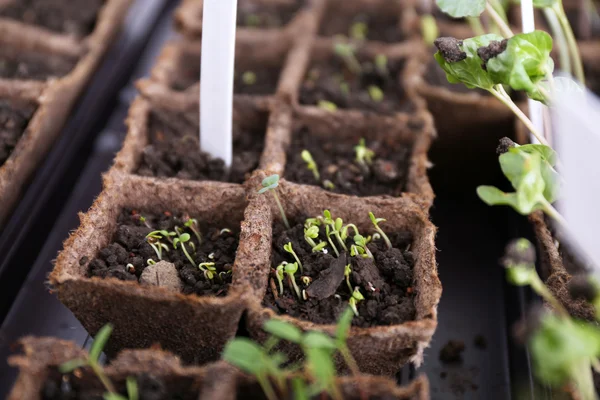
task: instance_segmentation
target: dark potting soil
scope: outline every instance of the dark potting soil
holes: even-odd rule
[[[352,73],[340,58],[336,57],[329,62],[323,63],[317,63],[311,66],[305,78],[300,91],[300,103],[308,105],[318,105],[320,101],[326,101],[334,103],[340,109],[358,109],[372,111],[383,114],[390,114],[402,111],[411,111],[414,106],[406,94],[400,82],[400,75],[404,67],[405,60],[388,61],[387,73],[379,70],[373,64],[373,60],[358,59],[362,65],[362,73],[358,75]],[[369,92],[371,86],[378,87],[383,93],[383,98],[380,102],[373,100]],[[342,88],[344,83],[347,84],[348,91]]]
[[[359,315],[353,319],[352,324],[361,327],[394,325],[415,319],[413,276],[414,257],[410,249],[412,238],[410,233],[404,232],[388,235],[394,247],[388,250],[382,238],[367,245],[375,258],[351,257],[350,253],[342,252],[337,258],[330,244],[326,247],[327,252],[312,252],[311,247],[304,238],[304,225],[300,223],[287,230],[278,224],[274,226],[273,243],[272,272],[269,287],[263,303],[276,312],[320,324],[334,324],[347,307],[351,292],[344,277],[344,267],[350,262],[352,271],[349,279],[353,289],[357,286],[365,299],[357,304]],[[294,262],[293,256],[285,251],[283,245],[292,242],[292,247],[302,263],[304,271],[296,273],[296,281],[301,290],[305,289],[308,296],[307,301],[298,299],[287,278],[284,281],[283,295],[279,294],[278,282],[274,272],[276,267],[283,262]],[[319,239],[315,239],[315,244],[325,239],[325,229],[321,225]],[[313,280],[307,287],[301,280],[301,276],[308,276]],[[348,249],[353,242],[350,236],[346,241]],[[336,246],[341,248],[339,242]]]
[[[299,183],[322,186],[324,181],[328,180],[336,186],[332,189],[326,188],[334,192],[359,196],[390,195],[399,195],[404,190],[407,179],[412,148],[398,143],[397,139],[366,141],[365,145],[376,153],[371,165],[363,166],[355,161],[356,156],[354,148],[359,142],[340,141],[333,139],[317,138],[311,135],[307,127],[302,127],[294,133],[291,144],[287,152],[287,164],[285,174],[286,179]],[[301,156],[303,150],[309,151],[318,167],[320,177],[318,181]]]
[[[10,156],[24,132],[37,107],[33,105],[22,104],[18,105],[10,101],[0,100],[0,166],[2,166]]]
[[[55,32],[67,34],[79,37],[87,36],[94,30],[99,11],[107,0],[87,0],[84,2],[75,2],[71,0],[9,0],[8,4],[0,6],[0,16],[17,20],[25,23],[39,26]]]
[[[239,4],[238,9],[237,26],[266,29],[267,28],[281,28],[290,22],[306,1],[302,0],[297,0],[288,4],[284,4],[277,6],[267,6],[254,3],[250,1]]]
[[[43,387],[41,395],[42,400],[103,400],[106,391],[89,368],[83,368],[68,374],[61,374],[57,368],[51,368]],[[142,400],[196,400],[198,396],[198,389],[193,378],[176,377],[170,378],[159,378],[149,374],[143,374],[135,377],[139,393],[138,398]],[[120,381],[112,380],[116,390],[127,399],[127,393],[123,377]]]
[[[97,257],[89,263],[88,276],[106,278],[111,277],[126,281],[137,281],[147,266],[147,259],[159,261],[157,254],[145,238],[151,231],[160,230],[174,231],[176,226],[182,228],[184,232],[189,233],[193,247],[188,241],[186,248],[196,265],[207,262],[215,262],[216,273],[214,279],[207,279],[202,271],[191,263],[179,245],[176,250],[166,239],[160,240],[169,247],[169,251],[162,251],[162,260],[170,262],[174,264],[184,285],[183,294],[225,296],[231,281],[231,274],[239,239],[239,228],[222,226],[205,226],[202,221],[198,221],[202,240],[200,246],[194,231],[183,226],[187,218],[181,215],[174,215],[165,210],[162,214],[148,213],[140,213],[134,210],[123,210],[119,216],[113,240],[108,246],[100,250]],[[79,261],[83,265],[88,262],[85,258]],[[225,228],[231,229],[231,232],[220,232]],[[145,223],[140,220],[141,215],[146,219]],[[221,272],[227,272],[222,276],[217,276]]]
[[[234,94],[259,95],[273,95],[276,91],[281,71],[281,66],[266,65],[259,68],[246,68],[238,61],[236,66],[236,70],[234,76]],[[178,61],[177,72],[172,75],[170,85],[171,89],[178,91],[184,91],[199,83],[199,78],[201,70],[200,58],[195,54],[187,53],[182,55]],[[244,73],[249,73],[254,74],[255,81],[251,84],[244,82]]]
[[[34,80],[46,80],[50,78],[57,78],[62,77],[70,73],[78,60],[51,54],[47,54],[28,52],[15,51],[0,47],[0,78],[11,79]]]
[[[402,41],[404,37],[399,24],[399,16],[396,14],[379,14],[363,13],[355,15],[349,15],[342,13],[335,6],[335,9],[329,9],[321,24],[319,33],[321,36],[332,37],[338,35],[344,35],[352,38],[354,35],[352,33],[354,24],[365,24],[367,28],[365,39],[369,41],[375,41],[391,43]]]
[[[463,360],[462,355],[465,349],[465,345],[463,341],[455,340],[449,340],[440,351],[439,358],[443,363],[448,364],[462,363]]]
[[[223,160],[214,158],[207,153],[198,151],[199,147],[199,120],[192,121],[177,113],[160,110],[153,110],[150,114],[148,129],[149,133],[149,144],[144,148],[139,166],[136,173],[143,176],[150,176],[163,178],[176,177],[181,179],[223,181],[238,183],[243,183],[247,175],[257,168],[262,150],[266,122],[256,129],[242,131],[234,127],[233,134],[233,154],[232,165],[228,174]]]

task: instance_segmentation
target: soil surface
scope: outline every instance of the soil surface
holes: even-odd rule
[[[56,369],[51,369],[43,387],[41,395],[42,400],[102,400],[105,391],[91,371],[86,368],[68,374],[62,374]],[[139,392],[139,399],[144,400],[196,400],[198,396],[198,390],[192,379],[179,377],[169,380],[153,376],[149,373],[135,377]],[[127,393],[124,382],[112,380],[120,394],[126,397]]]
[[[73,59],[55,55],[27,52],[18,52],[18,54],[6,48],[0,48],[0,78],[9,79],[35,80],[42,81],[51,78],[58,78],[67,75],[74,67],[77,61]]]
[[[455,340],[449,340],[440,351],[439,356],[440,361],[446,364],[463,363],[462,354],[465,349],[465,345],[463,341]]]
[[[87,0],[84,2],[73,2],[73,0],[9,0],[8,5],[0,5],[0,16],[18,20],[25,23],[39,26],[55,32],[67,34],[79,37],[87,36],[94,30],[98,14],[107,0]]]
[[[358,139],[355,143],[348,141],[320,139],[312,136],[306,127],[302,127],[294,133],[291,145],[287,152],[287,164],[285,174],[286,179],[299,183],[322,186],[333,192],[361,196],[388,195],[398,196],[405,189],[408,173],[412,148],[401,144],[396,140],[385,141],[381,140],[368,141],[364,142],[368,148],[375,152],[371,165],[362,165],[356,161],[355,147],[359,144]],[[307,168],[307,163],[303,160],[301,155],[303,150],[308,150],[317,165],[320,177],[318,181],[312,171]],[[325,186],[322,183],[328,180],[336,187]]]
[[[272,272],[264,304],[279,314],[283,314],[320,324],[334,324],[347,306],[352,293],[344,277],[344,266],[351,264],[350,284],[353,288],[358,287],[365,300],[359,301],[357,306],[359,315],[353,319],[352,324],[361,327],[392,325],[400,324],[415,318],[413,275],[414,257],[410,249],[412,238],[408,231],[388,235],[394,247],[388,250],[382,238],[369,243],[368,247],[374,258],[353,257],[344,251],[332,235],[332,241],[342,252],[337,258],[330,243],[326,248],[327,252],[312,252],[311,247],[304,238],[304,227],[302,223],[298,223],[288,230],[279,225],[274,226],[273,257]],[[301,290],[305,290],[308,296],[307,300],[299,300],[286,277],[284,281],[283,295],[279,294],[278,282],[274,271],[283,261],[294,262],[293,256],[285,251],[283,245],[292,242],[292,247],[302,263],[303,269],[295,274],[297,284]],[[319,229],[319,238],[314,242],[326,241],[325,229],[322,225]],[[353,242],[354,230],[346,240],[348,250]],[[302,281],[301,276],[308,276],[313,280],[308,286]],[[385,232],[385,222],[381,225]]]
[[[267,6],[254,3],[250,1],[239,4],[238,11],[237,26],[265,29],[266,28],[280,28],[289,23],[304,4],[305,0],[295,0],[291,4],[275,6]]]
[[[97,257],[89,263],[88,276],[106,278],[111,277],[127,281],[137,281],[146,267],[148,258],[158,263],[159,259],[156,252],[146,239],[147,234],[155,230],[166,230],[172,233],[177,226],[183,229],[182,233],[189,233],[192,244],[186,242],[186,249],[196,265],[207,262],[215,262],[216,274],[226,272],[211,280],[206,278],[203,272],[189,261],[180,244],[176,250],[169,241],[164,238],[160,241],[169,247],[169,251],[162,250],[162,259],[174,264],[184,285],[183,294],[226,296],[239,239],[239,227],[205,226],[198,220],[202,242],[199,246],[195,232],[183,225],[188,218],[180,215],[176,216],[167,211],[161,214],[139,213],[134,210],[125,210],[119,215],[116,231],[112,241],[107,247],[100,250]],[[89,262],[85,258],[79,261],[83,265]],[[233,231],[220,233],[225,228]],[[145,218],[145,223],[140,220],[141,216]]]
[[[402,111],[411,111],[414,106],[406,94],[400,82],[400,75],[405,64],[404,60],[388,61],[386,72],[375,67],[372,60],[357,58],[362,66],[362,72],[358,75],[351,72],[345,62],[338,57],[334,57],[330,62],[322,62],[313,64],[305,78],[300,91],[300,103],[308,105],[317,105],[322,101],[327,101],[335,104],[337,108],[346,109],[358,109],[372,111],[383,114],[390,114]],[[374,100],[369,92],[370,87],[380,88],[384,97],[378,101]]]
[[[176,177],[181,179],[223,181],[238,183],[243,183],[247,175],[257,168],[262,150],[266,123],[259,128],[249,131],[244,131],[234,128],[233,135],[233,154],[232,165],[228,174],[223,160],[214,158],[210,155],[199,151],[198,120],[190,121],[178,113],[159,110],[153,110],[150,115],[149,124],[149,144],[144,148],[139,166],[136,173],[143,176],[150,176],[163,178],[170,177]]]
[[[246,68],[238,61],[236,65],[236,70],[234,76],[234,94],[261,95],[271,95],[275,93],[277,88],[281,71],[281,66],[266,65],[259,68]],[[179,60],[176,73],[174,73],[170,79],[170,88],[177,91],[184,91],[199,84],[199,78],[201,69],[199,56],[191,54],[183,54]],[[255,82],[250,83],[244,81],[244,74],[249,73],[254,75]]]
[[[400,28],[398,15],[390,14],[379,15],[363,13],[356,15],[348,15],[341,12],[336,8],[328,11],[321,25],[319,33],[322,36],[330,37],[338,35],[344,35],[350,37],[355,37],[352,33],[354,24],[366,24],[367,29],[365,39],[369,41],[375,41],[391,43],[403,41],[404,36]]]
[[[30,105],[18,105],[4,100],[0,100],[0,167],[4,164],[11,154],[25,130],[37,107]]]

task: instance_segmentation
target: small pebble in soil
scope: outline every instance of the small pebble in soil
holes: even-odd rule
[[[449,340],[440,351],[439,356],[440,361],[446,364],[452,364],[463,363],[462,354],[465,349],[465,345],[463,341],[455,340]]]

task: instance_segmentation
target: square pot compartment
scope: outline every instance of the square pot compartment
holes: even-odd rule
[[[175,93],[158,84],[146,81],[140,84],[142,95],[135,100],[130,110],[128,118],[128,132],[121,150],[116,157],[114,166],[110,172],[112,176],[128,175],[130,179],[143,181],[168,180],[182,181],[193,180],[222,181],[224,187],[231,186],[225,182],[243,183],[246,174],[250,174],[258,165],[263,148],[264,137],[269,116],[268,101],[243,96],[234,98],[233,123],[234,146],[232,170],[227,178],[223,162],[198,151],[199,147],[199,113],[198,96],[188,93]]]
[[[285,181],[279,181],[278,194],[289,221],[301,224],[305,218],[322,215],[324,210],[330,210],[333,218],[341,217],[346,223],[355,223],[361,232],[374,232],[368,213],[373,212],[376,217],[386,219],[381,228],[391,236],[404,233],[413,254],[413,261],[411,287],[404,293],[413,299],[414,315],[413,320],[387,325],[373,326],[369,323],[363,327],[353,326],[349,334],[348,345],[362,372],[373,374],[392,376],[398,372],[403,365],[410,361],[417,365],[421,364],[423,351],[428,345],[437,325],[437,307],[441,294],[441,285],[437,275],[434,239],[436,230],[418,205],[409,198],[372,198],[364,199],[338,195],[314,189],[306,185],[298,185]],[[276,318],[289,322],[303,330],[318,330],[333,334],[336,327],[337,314],[341,313],[346,306],[318,318],[332,319],[326,323],[314,323],[307,320],[279,313],[267,306],[273,297],[273,284],[278,291],[276,279],[271,283],[273,263],[279,260],[271,249],[271,257],[266,260],[267,264],[261,264],[260,290],[256,293],[261,297],[248,298],[247,328],[251,338],[263,342],[269,336],[261,329],[267,319]],[[273,246],[281,237],[279,226],[283,225],[279,211],[269,193],[262,199],[257,195],[250,201],[269,201],[272,206],[272,224],[261,227],[260,232]],[[286,353],[291,361],[299,360],[303,354],[297,346],[284,344],[280,349]],[[251,191],[259,187],[264,174],[258,173],[246,185]],[[367,302],[375,298],[367,294],[367,301],[359,305],[359,311],[367,306]],[[337,290],[348,290],[344,281]],[[337,359],[340,369],[345,364]],[[283,293],[290,290],[286,284]],[[348,298],[343,298],[341,302],[347,302]],[[293,257],[286,260],[292,263]],[[365,288],[360,290],[365,295]],[[309,265],[306,258],[304,264]]]
[[[388,46],[376,43],[367,43],[355,45],[355,55],[357,60],[362,63],[369,62],[371,70],[363,73],[359,76],[350,72],[349,68],[340,56],[336,55],[335,50],[336,44],[341,43],[338,39],[316,39],[310,51],[310,60],[297,85],[298,89],[298,102],[302,105],[317,105],[322,101],[334,103],[338,109],[354,109],[388,115],[400,112],[413,112],[419,108],[419,100],[415,98],[414,93],[408,88],[409,82],[417,78],[415,75],[421,73],[416,59],[423,51],[423,46],[416,41],[407,41],[394,46]],[[381,55],[387,57],[387,74],[374,67],[375,58]],[[374,101],[369,92],[369,86],[375,86],[382,91],[383,96],[381,101]],[[346,83],[349,95],[344,92],[342,83]]]
[[[393,43],[402,42],[406,37],[403,25],[406,19],[404,12],[410,5],[408,1],[399,0],[325,0],[326,6],[325,12],[321,20],[318,34],[323,37],[332,37],[340,35],[359,40],[367,40],[372,42]],[[362,39],[353,33],[353,29],[360,31],[366,28],[366,36]],[[360,29],[355,25],[360,23]]]
[[[89,263],[98,257],[104,259],[109,266],[121,262],[118,251],[114,260],[105,257],[104,250],[116,241],[124,244],[127,238],[136,239],[125,230],[117,230],[117,220],[123,210],[135,210],[142,215],[150,213],[156,215],[166,211],[175,216],[186,214],[197,219],[201,227],[226,227],[238,230],[247,204],[243,187],[236,185],[225,185],[212,182],[186,182],[175,180],[126,180],[118,182],[111,182],[87,213],[81,217],[81,226],[65,243],[64,249],[59,255],[50,279],[60,301],[71,310],[90,334],[94,335],[105,323],[112,323],[115,329],[106,352],[111,355],[124,348],[147,348],[156,343],[180,356],[187,362],[201,363],[218,359],[223,345],[235,335],[243,308],[242,296],[253,293],[252,279],[253,265],[247,256],[260,246],[260,239],[248,236],[248,226],[257,215],[261,215],[260,205],[248,208],[245,215],[246,221],[241,223],[241,232],[232,272],[232,281],[224,297],[185,295],[176,289],[171,290],[161,287],[141,285],[134,276],[132,281],[109,278],[90,277]],[[130,263],[135,264],[134,257],[141,256],[143,244],[139,241],[138,252],[128,249],[123,256]],[[180,277],[189,284],[187,276],[179,273]],[[164,277],[164,284],[170,282]],[[129,265],[125,268],[131,272]]]
[[[279,112],[279,120],[268,133],[265,154],[262,165],[267,170],[281,175],[285,180],[304,185],[312,190],[343,198],[353,195],[372,197],[407,196],[422,206],[427,211],[433,202],[433,193],[427,175],[428,162],[427,153],[435,134],[432,118],[426,111],[420,111],[411,115],[399,113],[393,116],[383,116],[354,110],[330,112],[316,107],[298,107],[293,110]],[[355,160],[354,148],[364,137],[366,146],[376,151],[375,160],[366,178]],[[337,165],[345,165],[343,170],[357,179],[372,179],[376,184],[372,187],[365,186],[361,183],[354,184],[348,183],[348,190],[339,184],[347,179],[332,170]],[[305,149],[309,150],[320,171],[320,184],[315,178],[300,154]],[[333,190],[324,187],[325,180],[329,180],[337,187]],[[384,190],[386,180],[391,177],[395,179],[389,182],[389,190]],[[394,157],[404,151],[403,157]],[[332,132],[336,132],[335,137],[330,136]]]
[[[255,34],[238,36],[236,43],[236,49],[234,81],[234,94],[239,95],[268,96],[275,95],[290,43],[274,35]],[[165,46],[152,72],[152,79],[164,84],[170,89],[177,92],[187,91],[199,95],[200,75],[201,41],[175,40]],[[248,73],[253,74],[254,82],[250,83],[251,79],[243,75]]]
[[[106,375],[120,392],[125,393],[125,379],[130,376],[137,378],[141,399],[148,392],[156,395],[157,389],[177,398],[193,400],[210,400],[214,399],[231,400],[264,399],[264,395],[256,380],[224,362],[220,362],[201,367],[183,366],[178,358],[167,352],[156,350],[127,350],[120,353],[105,369]],[[56,392],[56,386],[52,384],[52,378],[61,379],[56,367],[66,362],[85,355],[85,352],[70,342],[49,338],[40,338],[26,337],[19,342],[24,354],[11,357],[9,363],[19,369],[19,375],[8,400],[39,400],[43,393]],[[360,387],[368,398],[392,398],[400,400],[429,400],[429,385],[426,376],[420,376],[408,385],[399,388],[391,379],[366,375],[355,377],[338,377],[337,382],[341,389],[343,398],[349,400],[361,398],[357,389]],[[69,375],[72,387],[86,389],[101,395],[104,391],[102,386],[95,376],[88,370],[80,369],[79,376]]]
[[[283,34],[291,36],[291,31],[297,30],[310,15],[315,3],[322,0],[241,0],[238,2],[237,23],[238,36],[254,31],[270,31],[279,35]],[[201,38],[202,27],[203,0],[184,0],[175,12],[175,23],[178,31],[188,38]]]
[[[73,57],[49,52],[45,54],[43,51],[24,51],[20,48],[8,48],[3,45],[0,49],[0,79],[43,81],[62,77],[70,73],[76,64],[78,60]]]

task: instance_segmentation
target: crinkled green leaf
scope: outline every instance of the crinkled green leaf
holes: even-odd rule
[[[523,151],[530,154],[537,153],[541,156],[542,160],[547,162],[552,166],[556,166],[557,155],[555,151],[550,147],[545,145],[539,144],[527,144],[525,145],[521,145],[515,148],[519,151]]]
[[[539,379],[553,386],[560,386],[570,381],[573,373],[582,373],[579,366],[600,355],[600,330],[594,325],[574,320],[567,322],[553,314],[548,313],[542,317],[539,328],[530,340],[529,346],[535,366],[534,370]],[[586,372],[592,373],[589,367]]]
[[[477,17],[481,15],[485,9],[486,4],[486,0],[436,0],[436,3],[441,10],[452,17],[456,18],[460,18],[469,16],[473,17]]]
[[[455,62],[450,62],[446,61],[439,51],[433,56],[445,72],[447,78],[450,83],[462,83],[469,88],[491,89],[494,85],[494,81],[490,77],[487,71],[482,68],[483,62],[477,53],[478,48],[488,46],[491,41],[496,40],[503,40],[501,36],[493,34],[488,34],[464,40],[459,48],[466,53],[466,59]]]
[[[295,343],[300,343],[302,339],[302,331],[293,325],[284,321],[277,319],[271,319],[266,321],[263,327],[265,331],[281,339],[289,341]]]
[[[255,375],[260,375],[264,373],[265,369],[263,349],[256,343],[246,338],[237,338],[227,343],[223,352],[223,359],[231,364],[236,366],[247,373]]]
[[[336,342],[329,336],[321,332],[311,331],[306,333],[302,340],[302,345],[307,348],[315,348],[331,350],[335,350],[337,347]]]
[[[538,208],[540,201],[544,199],[545,183],[541,171],[541,157],[537,154],[533,154],[525,157],[524,172],[518,186],[516,189],[518,206],[523,211],[528,214]]]
[[[548,146],[539,144],[528,144],[511,149],[511,151],[521,151],[530,154],[538,153],[541,157],[541,173],[545,183],[544,196],[549,203],[552,203],[556,201],[560,193],[561,181],[560,176],[557,171],[553,168],[556,164],[557,158],[558,158],[556,152]]]
[[[547,74],[552,73],[554,66],[553,60],[549,57],[552,49],[552,38],[548,33],[541,31],[534,32],[518,34],[508,40],[506,49],[501,53],[487,61],[486,67],[490,77],[495,83],[507,85],[516,90],[524,90],[533,98],[537,100],[544,100],[537,85]]]

